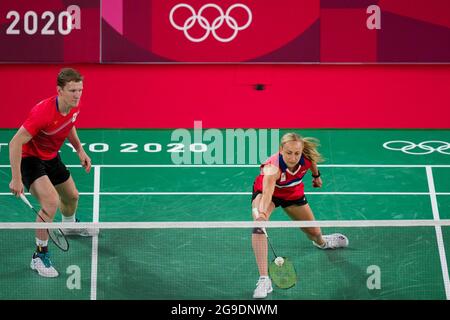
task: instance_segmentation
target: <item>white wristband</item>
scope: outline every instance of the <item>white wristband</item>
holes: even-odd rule
[[[252,214],[256,220],[257,219],[259,218],[259,212],[257,208],[252,208]]]

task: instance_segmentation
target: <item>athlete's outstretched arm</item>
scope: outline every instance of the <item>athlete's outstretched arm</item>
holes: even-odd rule
[[[9,144],[9,154],[11,169],[12,177],[11,181],[9,185],[10,191],[18,198],[24,190],[22,181],[21,170],[22,150],[22,146],[32,139],[31,135],[22,125],[17,132],[11,140]]]
[[[277,179],[280,177],[280,170],[276,167],[270,164],[263,168],[264,175],[263,182],[263,189],[262,196],[258,210],[262,213],[266,214],[272,201],[272,197],[274,192]]]
[[[85,169],[86,172],[89,172],[91,168],[91,160],[84,150],[84,149],[77,134],[75,126],[73,126],[67,137],[69,141],[70,142],[77,153],[79,157],[81,164]]]

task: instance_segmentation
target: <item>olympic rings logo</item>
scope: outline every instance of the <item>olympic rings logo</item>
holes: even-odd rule
[[[224,43],[229,42],[236,38],[238,32],[247,28],[250,24],[252,20],[252,13],[248,7],[242,4],[235,4],[230,6],[225,13],[218,5],[212,3],[203,5],[197,13],[195,11],[189,4],[181,3],[176,5],[171,9],[169,17],[171,25],[176,29],[184,32],[187,39],[193,42],[203,42],[211,33],[216,40]],[[242,8],[247,12],[248,20],[243,26],[239,26],[235,18],[230,15],[234,8]],[[187,19],[185,21],[183,25],[178,25],[174,20],[174,12],[181,8],[186,8],[191,12],[191,16]],[[219,12],[219,16],[210,23],[202,14],[207,8],[213,8]],[[199,38],[195,38],[190,35],[189,30],[197,23],[205,30],[205,34]],[[233,34],[227,38],[220,37],[216,32],[225,23],[233,30]]]
[[[438,152],[442,154],[450,155],[450,151],[445,151],[450,149],[450,144],[449,142],[434,140],[426,141],[416,144],[409,141],[397,140],[395,141],[389,141],[384,143],[383,147],[389,150],[400,151],[407,154],[416,155],[424,155],[429,154],[434,152]]]

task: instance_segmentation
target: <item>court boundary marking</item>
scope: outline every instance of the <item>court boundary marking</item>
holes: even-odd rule
[[[154,164],[150,165],[146,164],[134,164],[130,165],[112,164],[107,164],[95,165],[95,164],[91,167],[116,168],[114,167],[121,168],[257,168],[261,166],[258,164],[253,165],[235,164],[195,164],[191,165],[183,164],[185,165],[167,164]],[[322,164],[317,167],[339,167],[346,168],[350,167],[361,168],[370,168],[374,167],[389,168],[423,168],[429,166],[435,168],[450,168],[450,165],[438,164],[428,165],[430,164],[416,164],[412,165],[392,164],[388,165],[384,164]],[[75,167],[82,168],[82,165],[65,165],[68,167]],[[0,168],[9,168],[11,165],[0,165]]]
[[[191,196],[202,195],[209,195],[213,196],[224,195],[222,196],[230,195],[228,196],[237,195],[243,195],[247,196],[252,194],[252,192],[223,192],[217,191],[219,192],[79,192],[80,195],[101,196],[129,195],[137,195],[135,196],[144,195],[187,195]],[[376,196],[381,195],[385,196],[396,195],[416,195],[429,196],[431,192],[305,192],[306,195],[374,195]],[[435,192],[434,194],[438,196],[445,195],[445,196],[450,195],[450,192]],[[0,196],[12,196],[11,192],[1,192]],[[25,195],[32,195],[29,193],[25,193]]]
[[[296,221],[291,220],[281,221],[176,221],[154,222],[79,222],[75,223],[71,222],[51,222],[47,223],[41,222],[0,222],[0,229],[34,229],[38,228],[55,229],[78,228],[101,229],[169,229],[173,228],[180,229],[224,228],[251,228],[256,227],[279,228],[316,227],[415,227],[423,227],[450,226],[450,219],[442,219],[438,220],[432,219],[405,219],[391,220],[381,219],[379,220],[330,220]]]
[[[442,276],[443,277],[444,287],[446,295],[446,299],[450,301],[450,282],[447,263],[446,253],[442,233],[441,226],[435,224],[435,230],[440,260]],[[433,176],[432,167],[430,166],[426,166],[426,172],[429,189],[431,203],[433,216],[433,221],[440,221],[440,217]]]
[[[91,281],[90,300],[97,300],[97,286],[98,264],[98,236],[97,234],[93,236],[92,242],[91,263]],[[101,168],[97,166],[94,169],[94,190],[93,195],[94,193],[93,202],[93,223],[99,223],[100,201],[100,172]]]

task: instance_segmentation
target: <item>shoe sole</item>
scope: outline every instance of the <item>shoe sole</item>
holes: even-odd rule
[[[257,297],[253,296],[254,299],[263,299],[267,297],[267,294],[271,293],[272,291],[273,293],[273,287],[271,287],[270,290],[268,290],[266,295],[261,297]]]

